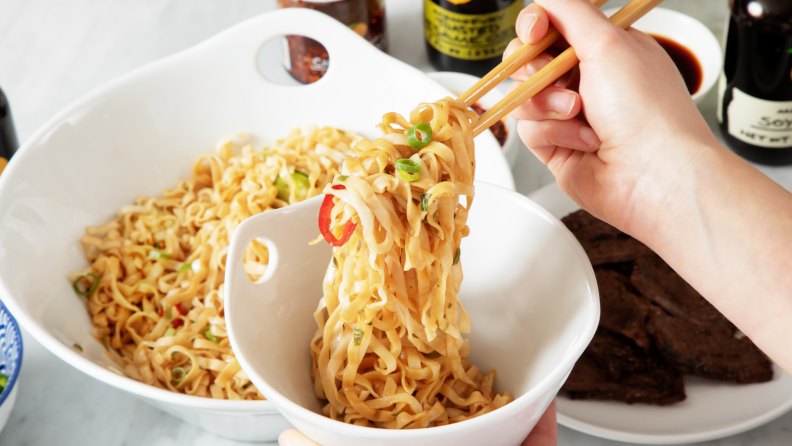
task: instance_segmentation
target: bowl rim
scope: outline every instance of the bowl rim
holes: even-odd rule
[[[692,48],[685,46],[689,51],[695,55],[702,69],[702,80],[699,89],[691,97],[694,101],[698,101],[711,91],[717,82],[723,67],[723,51],[720,42],[709,27],[696,18],[682,12],[668,8],[656,7],[645,15],[642,19],[653,16],[665,23],[664,28],[674,32],[679,32],[697,35],[700,43],[709,47],[712,51],[716,52],[714,60],[719,61],[717,65],[713,64],[708,65],[703,63],[701,54]],[[620,8],[608,8],[601,11],[608,16],[614,14]],[[682,21],[684,26],[673,26],[673,21]],[[636,29],[645,32],[638,26],[632,25]],[[675,40],[673,37],[665,35],[668,39]],[[658,30],[655,34],[660,33]]]
[[[320,429],[342,436],[378,440],[405,440],[434,437],[475,430],[504,421],[512,417],[557,385],[559,389],[568,376],[573,366],[590,342],[599,324],[600,312],[599,292],[593,267],[581,245],[565,225],[548,211],[526,196],[489,183],[476,181],[475,188],[491,189],[494,193],[503,194],[517,206],[529,208],[562,232],[563,239],[570,247],[575,258],[582,264],[589,291],[587,300],[593,304],[593,313],[587,325],[582,331],[579,339],[567,349],[559,363],[542,379],[533,387],[510,403],[494,411],[464,422],[427,429],[392,430],[380,429],[351,425],[333,420],[303,407],[272,388],[241,355],[237,357],[243,369],[248,370],[248,376],[255,375],[262,381],[262,386],[257,386],[280,411],[292,423],[292,417],[298,418]],[[237,347],[232,323],[227,325],[232,346]]]
[[[0,314],[5,313],[8,315],[18,340],[18,354],[16,360],[16,367],[13,375],[8,378],[8,383],[0,395],[0,405],[1,407],[13,390],[21,370],[23,358],[24,348],[22,334],[20,327],[15,318],[8,308],[7,308],[2,300],[0,300]]]

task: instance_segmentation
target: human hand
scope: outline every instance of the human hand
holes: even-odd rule
[[[556,404],[554,399],[524,442],[522,446],[557,446]],[[306,437],[296,430],[291,429],[282,432],[279,437],[278,441],[280,446],[320,446]]]
[[[542,162],[546,163],[557,179],[560,188],[580,205],[598,217],[639,238],[650,231],[657,218],[654,214],[678,185],[691,182],[693,169],[705,163],[701,147],[722,150],[695,106],[675,65],[654,39],[635,29],[623,30],[615,26],[594,6],[585,0],[538,0],[521,12],[517,25],[518,38],[508,47],[506,57],[525,42],[534,43],[543,37],[550,21],[574,48],[579,59],[579,93],[558,85],[550,87],[512,113],[512,117],[519,120],[518,131],[523,141]],[[553,58],[544,54],[513,75],[516,80],[524,81]]]

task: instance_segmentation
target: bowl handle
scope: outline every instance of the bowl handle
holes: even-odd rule
[[[231,305],[236,293],[254,292],[261,293],[277,287],[277,283],[270,284],[271,279],[284,267],[290,270],[298,270],[308,263],[319,262],[327,264],[332,254],[330,247],[325,243],[312,246],[307,245],[319,232],[317,224],[319,209],[324,196],[321,195],[291,206],[262,213],[248,218],[238,225],[232,235],[226,259],[225,286],[224,296]],[[264,274],[257,282],[252,282],[246,275],[243,265],[244,252],[249,243],[257,238],[263,239],[269,249],[269,261]]]
[[[322,80],[343,75],[341,71],[350,75],[362,65],[371,63],[371,56],[362,61],[361,54],[373,55],[380,52],[374,50],[370,43],[346,26],[327,15],[313,10],[301,8],[288,8],[263,14],[240,23],[216,35],[188,51],[201,58],[207,56],[225,70],[241,70],[257,74],[258,78],[267,82],[258,72],[257,63],[258,52],[265,43],[273,38],[289,35],[301,35],[309,37],[322,43],[328,51],[331,62],[329,69]]]

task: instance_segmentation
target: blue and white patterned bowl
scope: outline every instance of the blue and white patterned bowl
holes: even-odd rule
[[[4,427],[9,417],[15,402],[17,393],[16,383],[22,363],[23,349],[21,332],[16,321],[0,300],[0,373],[7,376],[8,380],[6,386],[0,395],[0,431]]]

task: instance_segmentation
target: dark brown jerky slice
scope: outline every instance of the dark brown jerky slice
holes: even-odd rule
[[[612,380],[608,374],[588,353],[584,353],[575,365],[569,377],[561,389],[567,392],[572,399],[592,399],[624,401],[629,404],[638,403],[646,403],[662,405],[668,405],[682,401],[686,398],[683,379],[681,374],[659,362],[652,362],[649,369],[632,373],[619,380]]]
[[[651,343],[645,327],[651,305],[646,300],[634,294],[628,287],[628,279],[613,271],[601,268],[594,268],[600,294],[601,313],[599,326],[612,332],[618,333],[632,340],[641,348],[648,349]]]
[[[631,277],[632,284],[642,295],[664,309],[673,316],[710,327],[717,330],[723,330],[732,335],[736,330],[733,324],[729,321],[713,306],[658,256],[653,254],[643,256],[636,260]]]
[[[599,328],[586,350],[590,357],[596,361],[598,365],[606,371],[611,379],[617,380],[637,371],[646,370],[648,366],[648,359],[646,351],[636,346],[634,342],[622,335],[610,332],[602,328]]]
[[[656,306],[651,312],[648,328],[660,353],[668,363],[684,373],[697,375],[710,379],[743,383],[752,383],[770,381],[774,375],[771,361],[746,337],[739,339],[724,331],[669,315]]]
[[[643,244],[612,226],[594,217],[583,209],[561,219],[580,242],[587,254],[591,263],[595,266],[605,264],[631,261],[651,251]]]

